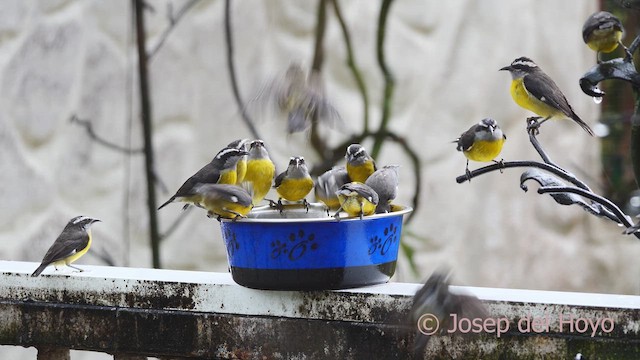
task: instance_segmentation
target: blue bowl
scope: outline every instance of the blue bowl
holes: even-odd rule
[[[339,220],[329,217],[320,204],[311,204],[308,214],[304,208],[286,209],[282,214],[267,207],[253,209],[248,218],[236,221],[222,220],[221,225],[222,234],[226,247],[231,274],[235,282],[242,286],[259,289],[286,290],[311,290],[340,289],[386,283],[394,273],[399,249],[403,215],[410,213],[412,208],[398,206],[390,213],[367,216],[363,218],[343,218]]]

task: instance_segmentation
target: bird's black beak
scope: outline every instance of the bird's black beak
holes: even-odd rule
[[[510,65],[508,66],[506,66],[499,69],[499,71],[508,70],[509,72],[512,68]]]
[[[103,222],[101,220],[97,219],[92,219],[92,223],[101,222]]]

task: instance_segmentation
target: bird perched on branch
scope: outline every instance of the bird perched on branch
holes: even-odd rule
[[[77,267],[70,265],[84,255],[89,249],[92,243],[92,239],[90,227],[94,223],[101,220],[83,216],[76,216],[69,221],[61,233],[47,251],[39,267],[32,273],[31,277],[38,277],[49,265],[53,264],[56,269],[59,266],[65,265],[82,272],[83,270]]]
[[[470,127],[468,130],[461,134],[459,138],[454,141],[457,145],[456,149],[463,152],[467,159],[465,172],[470,180],[469,160],[481,162],[486,162],[493,161],[501,153],[506,136],[502,131],[495,120],[490,118],[485,118],[478,123]]]
[[[247,171],[244,180],[245,183],[250,183],[252,188],[252,201],[254,206],[258,205],[265,197],[271,188],[275,174],[275,166],[270,158],[267,150],[262,140],[253,140],[249,146],[249,153],[247,161]]]
[[[303,157],[291,157],[287,169],[276,177],[275,182],[275,187],[281,199],[294,202],[302,200],[308,211],[308,204],[305,198],[313,188],[314,184]],[[281,201],[279,200],[279,206],[282,207]]]
[[[221,218],[232,219],[244,218],[252,208],[252,198],[248,191],[241,187],[236,185],[224,184],[197,184],[193,190],[193,196],[208,212],[209,217],[217,216],[219,221]]]
[[[347,147],[346,156],[345,154],[347,172],[351,181],[356,182],[364,183],[369,176],[374,173],[377,169],[374,159],[370,156],[362,145],[358,144],[352,144]]]
[[[379,202],[378,194],[369,186],[358,182],[351,182],[343,185],[337,192],[340,204],[340,207],[333,217],[339,218],[340,209],[345,211],[351,217],[359,216],[362,221],[364,216],[375,214],[374,213]]]
[[[582,29],[582,34],[584,42],[593,50],[597,52],[597,58],[600,63],[600,53],[608,53],[613,52],[619,46],[623,47],[628,57],[632,57],[627,48],[622,44],[621,40],[624,32],[624,28],[620,20],[611,13],[605,11],[601,11],[593,14],[586,19]]]
[[[372,188],[377,194],[379,198],[379,201],[376,207],[375,213],[387,213],[391,211],[391,201],[397,198],[399,181],[399,165],[387,165],[376,171],[370,176],[366,180],[365,184]]]
[[[172,197],[158,208],[158,210],[177,200],[188,203],[199,204],[192,196],[194,187],[199,184],[235,184],[237,180],[237,164],[240,159],[249,152],[231,147],[225,147],[210,162],[189,178],[182,185]],[[186,204],[185,208],[190,204]]]
[[[511,64],[500,69],[509,71],[512,77],[510,90],[513,100],[520,106],[535,113],[544,119],[540,121],[536,120],[530,123],[528,127],[529,131],[537,131],[540,125],[551,118],[560,117],[568,117],[577,123],[592,136],[594,135],[592,130],[574,111],[563,94],[555,83],[547,74],[542,71],[537,64],[527,57],[518,57]]]

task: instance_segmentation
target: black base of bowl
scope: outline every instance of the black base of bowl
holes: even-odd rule
[[[256,289],[271,290],[321,290],[344,289],[386,283],[395,272],[396,261],[382,263],[384,264],[341,268],[313,269],[281,270],[240,268],[242,267],[231,267],[231,273],[234,281],[242,286]]]

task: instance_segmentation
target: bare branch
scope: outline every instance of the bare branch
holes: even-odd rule
[[[143,148],[133,149],[127,148],[110,142],[98,136],[93,128],[92,123],[88,120],[81,119],[77,117],[74,113],[70,118],[70,123],[75,123],[85,128],[87,134],[91,139],[104,146],[110,149],[126,154],[130,155],[134,155],[143,154]]]
[[[225,40],[227,51],[227,62],[233,94],[238,107],[240,110],[242,118],[252,135],[256,139],[261,139],[261,137],[255,128],[254,123],[249,116],[240,95],[237,82],[234,61],[234,53],[231,26],[231,0],[225,0],[224,12],[224,20]]]
[[[153,61],[152,60],[164,44],[170,34],[174,29],[177,25],[181,19],[188,11],[192,7],[199,1],[197,0],[189,0],[175,13],[173,13],[173,8],[171,3],[168,4],[167,15],[169,20],[169,24],[163,31],[160,36],[158,40],[151,50],[147,51],[147,57],[149,62]]]

